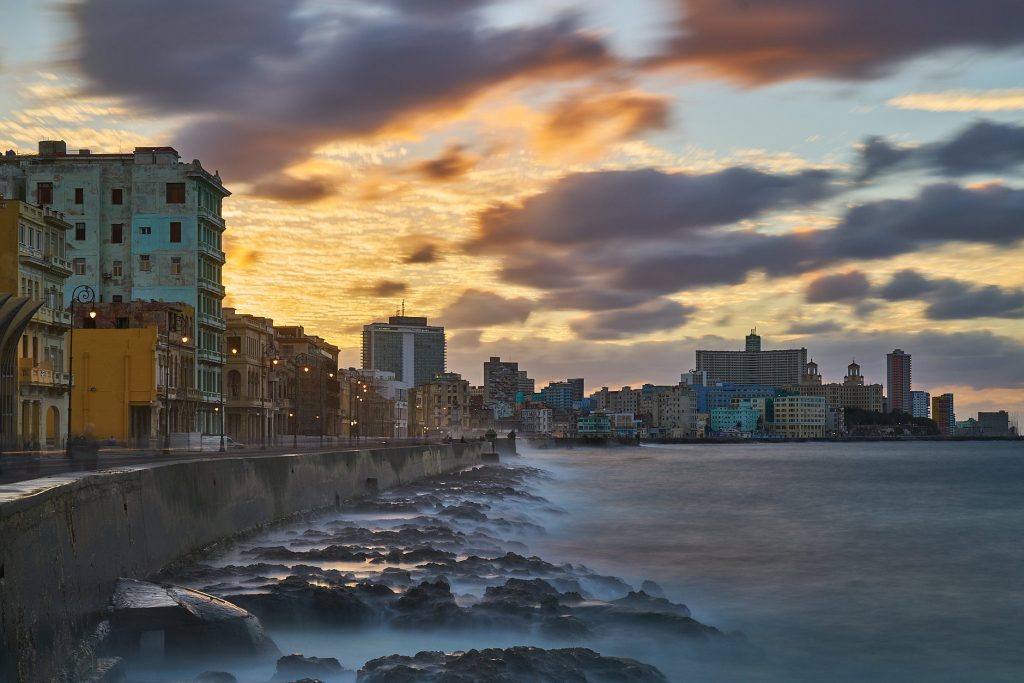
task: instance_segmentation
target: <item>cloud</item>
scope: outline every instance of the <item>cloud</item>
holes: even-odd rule
[[[789,175],[775,175],[743,167],[733,167],[723,171],[702,175],[668,173],[653,169],[590,172],[567,175],[540,194],[527,198],[520,206],[502,204],[486,211],[480,216],[480,236],[469,245],[471,249],[498,244],[530,241],[560,244],[580,244],[604,240],[676,235],[702,228],[724,225],[755,216],[765,211],[809,203],[833,194],[833,174],[823,170],[811,170]]]
[[[869,294],[871,287],[870,283],[865,275],[857,270],[842,274],[828,275],[817,277],[808,284],[805,294],[806,301],[813,303],[860,301]]]
[[[447,336],[447,346],[449,350],[454,349],[478,349],[481,345],[482,330],[477,330],[469,329],[467,330],[461,330]]]
[[[426,264],[435,262],[440,259],[437,254],[437,247],[433,244],[427,243],[417,248],[402,260],[404,264]]]
[[[815,322],[793,322],[787,329],[785,333],[795,335],[819,335],[825,333],[842,331],[844,329],[842,325],[834,321],[826,320]]]
[[[452,303],[439,314],[445,326],[456,328],[482,327],[525,322],[533,309],[535,303],[525,298],[506,298],[495,293],[476,289],[467,289]]]
[[[471,8],[478,3],[445,1],[448,13],[406,12],[413,3],[392,3],[393,11],[373,11],[357,4],[323,4],[298,6],[290,0],[184,0],[170,4],[160,0],[84,0],[68,7],[77,34],[73,62],[87,81],[86,93],[119,97],[147,112],[191,117],[173,141],[186,155],[202,152],[204,164],[238,180],[252,180],[305,159],[320,145],[338,139],[367,135],[457,110],[493,87],[521,80],[575,77],[614,63],[602,39],[565,17],[538,25],[498,28],[486,26],[480,13],[456,11]],[[170,45],[174,49],[153,49],[158,45]]]
[[[1005,89],[975,90],[950,90],[938,92],[914,92],[887,100],[888,105],[895,108],[936,112],[996,112],[1024,110],[1024,88],[1007,88]]]
[[[867,180],[897,168],[918,168],[927,170],[933,174],[957,177],[978,173],[997,173],[1012,170],[1024,164],[1024,126],[986,121],[977,121],[947,140],[914,147],[896,147],[877,137],[866,139],[861,152],[861,172],[857,180]]]
[[[1024,318],[1024,289],[1013,289],[990,285],[980,285],[949,278],[938,278],[930,279],[915,270],[909,269],[896,272],[889,282],[879,290],[878,296],[889,301],[918,300],[926,302],[925,316],[932,320],[974,319],[988,317],[1017,319]]]
[[[590,340],[615,340],[652,332],[667,331],[685,324],[689,316],[696,312],[696,307],[683,305],[671,300],[660,299],[630,308],[595,313],[570,321],[570,327],[579,338]]]
[[[724,2],[720,0],[678,0],[681,13],[677,36],[655,63],[693,66],[750,87],[783,81],[808,78],[869,79],[884,76],[902,61],[948,48],[1005,49],[1024,46],[1024,5],[1016,0],[932,0],[924,4],[917,0],[789,0]]]
[[[330,197],[336,192],[336,188],[332,182],[325,178],[298,178],[286,175],[276,175],[260,180],[252,185],[250,192],[255,195],[291,203],[305,203],[318,201]]]
[[[536,135],[538,146],[545,154],[556,154],[568,149],[589,153],[601,153],[612,143],[630,139],[645,131],[668,128],[670,116],[670,98],[638,90],[626,90],[611,92],[587,89],[572,93],[559,101],[547,111],[540,129]]]
[[[445,148],[439,157],[414,164],[409,169],[429,180],[440,181],[452,180],[463,176],[473,169],[479,161],[478,157],[466,153],[466,145],[454,144]]]
[[[405,293],[409,287],[405,283],[389,280],[380,280],[367,290],[374,295],[380,297],[389,297]]]

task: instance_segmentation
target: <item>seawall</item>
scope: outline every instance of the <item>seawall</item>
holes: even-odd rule
[[[361,495],[480,462],[481,443],[411,446],[387,449],[211,459],[109,471],[69,478],[61,484],[17,495],[0,496],[0,683],[22,683],[51,680],[78,641],[103,613],[118,577],[146,578],[181,558],[222,539],[302,511],[331,506]]]

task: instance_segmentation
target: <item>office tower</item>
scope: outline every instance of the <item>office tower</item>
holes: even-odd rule
[[[911,414],[912,410],[911,393],[911,356],[900,349],[896,349],[887,355],[887,370],[888,412],[897,412]]]
[[[409,387],[419,386],[431,382],[435,376],[446,371],[446,345],[444,328],[440,326],[428,326],[427,318],[401,315],[390,317],[388,323],[373,323],[363,327],[362,360],[363,369],[383,370],[394,373],[396,381],[404,383]]]
[[[746,338],[745,351],[696,350],[696,372],[706,372],[711,381],[729,382],[736,384],[754,384],[776,386],[799,385],[807,364],[807,348],[761,351],[761,338],[753,330]]]
[[[930,402],[930,396],[929,392],[921,391],[911,391],[911,416],[929,418]]]
[[[949,436],[953,435],[955,428],[954,398],[952,393],[947,393],[942,395],[932,397],[931,407],[932,413],[932,419],[938,427],[940,435],[945,436]]]

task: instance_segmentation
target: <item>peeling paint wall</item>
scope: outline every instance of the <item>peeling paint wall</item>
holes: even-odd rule
[[[344,500],[478,463],[482,444],[470,443],[342,452],[202,460],[84,476],[62,485],[0,502],[0,683],[23,683],[51,679],[61,663],[106,606],[118,577],[146,578],[171,563],[218,540],[301,511],[335,505]]]

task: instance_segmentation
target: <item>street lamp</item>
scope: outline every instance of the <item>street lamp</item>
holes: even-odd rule
[[[71,327],[69,333],[68,364],[68,401],[67,432],[65,438],[65,453],[67,457],[71,458],[72,398],[73,356],[73,335],[75,323],[75,303],[92,304],[96,301],[95,290],[87,285],[79,285],[72,292],[70,305],[71,313]],[[88,314],[91,320],[96,318],[97,312],[94,306],[90,306]]]

